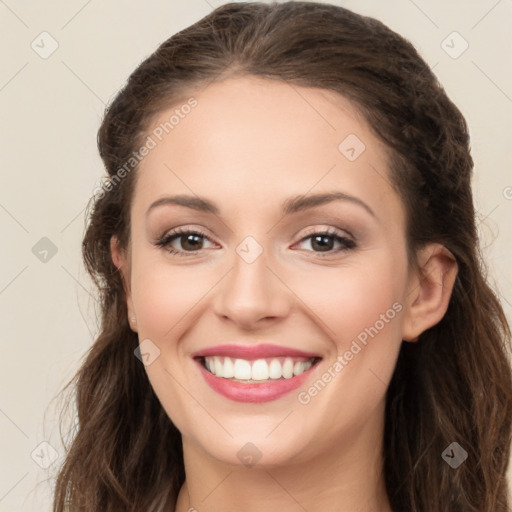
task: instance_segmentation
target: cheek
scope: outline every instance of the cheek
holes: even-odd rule
[[[404,277],[399,270],[401,266],[393,262],[393,258],[381,254],[379,258],[369,256],[364,260],[359,260],[357,264],[329,268],[321,267],[294,278],[293,289],[301,300],[313,313],[331,339],[335,340],[340,349],[367,327],[372,326],[376,323],[381,327],[381,315],[386,315],[385,320],[397,318],[396,310],[401,308],[393,305],[402,296],[401,292],[405,282]],[[391,323],[400,324],[394,321],[386,323],[386,332]]]
[[[378,258],[369,255],[364,264],[322,270],[305,274],[302,279],[296,280],[294,289],[303,301],[315,314],[316,322],[323,330],[326,338],[331,344],[331,357],[317,381],[311,383],[311,388],[304,389],[299,402],[321,408],[328,404],[333,405],[331,414],[337,419],[336,425],[343,425],[349,421],[364,421],[383,398],[394,369],[401,344],[401,334],[402,290],[405,285],[405,273],[398,257],[381,253]],[[343,401],[343,408],[333,406]]]
[[[160,351],[152,364],[145,367],[151,385],[167,414],[180,431],[187,431],[191,422],[204,413],[190,396],[200,396],[199,391],[194,388],[195,382],[185,382],[192,368],[185,366],[192,363],[186,359],[181,351],[185,348],[179,341],[196,322],[196,316],[203,312],[202,301],[207,300],[207,293],[218,280],[211,270],[199,270],[192,266],[172,265],[161,259],[147,255],[132,266],[132,299],[136,313],[139,341],[148,339],[156,344]],[[184,384],[188,392],[182,391]]]
[[[215,283],[209,271],[201,272],[191,266],[174,266],[161,261],[148,260],[144,264],[141,260],[139,267],[134,265],[132,277],[132,300],[137,317],[137,323],[140,337],[150,338],[156,341],[164,341],[169,335],[175,337],[179,329],[180,321],[194,315],[194,308],[200,304],[202,298]]]

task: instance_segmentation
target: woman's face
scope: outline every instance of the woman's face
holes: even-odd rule
[[[195,99],[162,111],[147,134],[149,151],[140,164],[131,210],[131,246],[125,269],[129,290],[127,298],[130,316],[135,318],[147,374],[159,400],[183,436],[184,447],[204,458],[236,464],[280,464],[302,462],[340,450],[358,457],[377,446],[382,433],[385,395],[402,341],[407,299],[411,285],[407,264],[404,209],[390,182],[384,148],[347,99],[328,91],[295,86],[247,76],[213,84],[193,95]]]

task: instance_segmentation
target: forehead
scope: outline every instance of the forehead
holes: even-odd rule
[[[139,165],[136,201],[147,203],[166,193],[196,194],[205,197],[220,197],[227,204],[232,199],[238,208],[258,208],[292,195],[340,190],[365,198],[375,209],[388,216],[401,215],[400,202],[389,182],[385,146],[375,136],[357,109],[350,101],[333,91],[296,86],[285,82],[252,77],[243,77],[210,84],[205,88],[191,92],[192,102],[185,100],[159,113],[153,120],[147,134],[154,139],[155,145]]]

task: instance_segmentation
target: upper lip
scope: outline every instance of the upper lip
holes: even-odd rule
[[[261,359],[275,357],[293,357],[316,358],[321,357],[317,354],[287,347],[270,344],[246,345],[225,344],[210,347],[200,350],[192,354],[192,357],[221,356],[244,359]]]

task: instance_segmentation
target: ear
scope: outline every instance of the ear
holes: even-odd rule
[[[405,311],[402,318],[402,339],[406,341],[416,341],[421,333],[438,323],[444,316],[448,307],[454,284],[458,270],[458,266],[452,253],[442,245],[435,243],[427,246],[421,250],[418,256],[418,263],[419,267],[410,277],[408,291],[405,300]]]
[[[120,248],[118,239],[114,234],[110,241],[110,246],[112,261],[117,268],[121,275],[126,301],[128,317],[128,321],[132,330],[137,333],[137,321],[131,295],[130,278],[130,262],[125,251]]]

